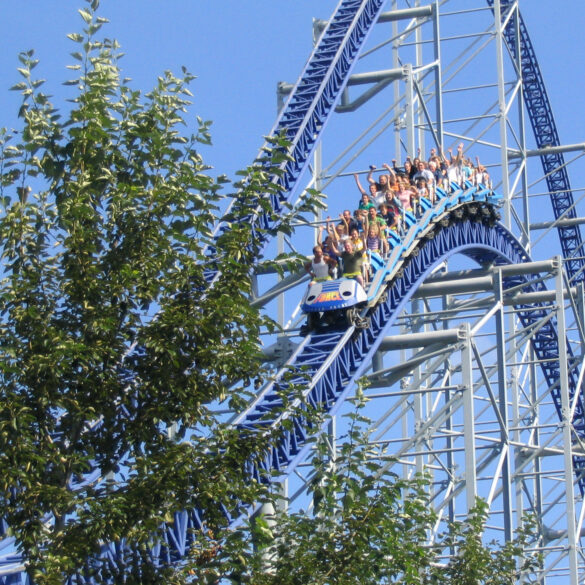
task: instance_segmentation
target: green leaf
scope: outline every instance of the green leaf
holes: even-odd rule
[[[79,13],[82,17],[86,24],[89,24],[92,20],[92,14],[89,12],[83,9],[79,9],[78,11]]]

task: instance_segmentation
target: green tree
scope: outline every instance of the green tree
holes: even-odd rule
[[[487,503],[480,499],[464,521],[450,522],[442,536],[436,549],[437,554],[446,553],[453,553],[447,562],[433,564],[426,576],[426,582],[430,585],[475,585],[479,584],[494,585],[510,585],[520,582],[520,577],[534,574],[541,566],[541,555],[529,551],[536,539],[536,524],[530,516],[518,532],[514,540],[503,543],[493,540],[485,544],[483,537],[488,517]]]
[[[57,112],[33,72],[37,63],[32,51],[19,55],[21,81],[11,88],[22,93],[21,130],[0,133],[0,226],[2,269],[0,292],[0,403],[0,512],[29,563],[29,572],[37,583],[61,583],[62,575],[76,570],[104,543],[126,538],[140,546],[150,541],[159,526],[179,509],[205,508],[209,527],[226,522],[222,505],[241,506],[256,499],[259,487],[248,483],[242,466],[271,437],[246,439],[223,425],[209,406],[225,398],[232,407],[244,400],[252,381],[262,376],[259,334],[274,329],[274,324],[249,305],[252,269],[260,260],[262,230],[243,220],[259,209],[271,213],[267,197],[278,189],[270,180],[287,147],[277,139],[264,159],[242,173],[237,202],[223,218],[228,228],[215,240],[212,232],[225,206],[224,177],[212,178],[199,150],[210,143],[209,123],[198,117],[196,133],[185,135],[192,77],[185,69],[180,78],[167,71],[151,92],[143,95],[120,77],[118,43],[97,37],[106,20],[96,14],[98,2],[94,0],[79,12],[84,22],[83,33],[68,35],[74,45],[71,109]],[[218,275],[213,287],[206,285],[210,270]],[[96,468],[105,481],[87,481]]]
[[[286,510],[276,491],[270,499],[269,515],[254,517],[248,525],[200,540],[191,555],[191,563],[178,571],[187,571],[196,582],[211,585],[217,583],[268,585],[377,585],[389,583],[420,585],[513,585],[522,576],[533,575],[539,566],[539,556],[527,552],[534,539],[534,525],[529,522],[510,543],[484,542],[487,514],[487,505],[480,499],[465,520],[447,523],[443,534],[431,541],[437,519],[432,503],[429,479],[423,476],[410,479],[401,478],[386,469],[393,460],[383,449],[372,445],[368,428],[370,421],[359,414],[362,402],[358,399],[356,411],[347,415],[349,430],[335,457],[331,455],[329,438],[323,434],[316,442],[312,462],[313,473],[304,509]]]

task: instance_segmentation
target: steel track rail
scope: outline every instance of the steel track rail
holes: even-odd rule
[[[255,237],[261,248],[269,242],[268,230],[273,231],[279,226],[286,205],[293,204],[299,181],[308,166],[311,156],[348,80],[361,48],[381,13],[385,0],[341,0],[334,14],[321,35],[310,57],[268,136],[268,140],[260,150],[257,161],[265,160],[274,140],[283,135],[290,143],[288,153],[291,157],[279,164],[275,172],[271,172],[269,181],[278,186],[277,191],[269,194],[270,207],[268,211],[259,207],[242,219],[255,228]],[[222,223],[215,227],[214,236],[216,240],[229,226]],[[217,274],[214,268],[207,270],[206,279],[210,284],[216,280]],[[227,209],[227,214],[238,199]]]
[[[454,223],[448,228],[442,228],[431,240],[427,240],[403,260],[399,268],[403,275],[395,279],[387,291],[388,300],[378,305],[370,315],[371,327],[363,331],[352,330],[313,333],[280,373],[298,372],[293,381],[301,384],[303,375],[310,374],[311,380],[304,393],[304,401],[313,407],[323,409],[332,415],[359,378],[364,374],[387,331],[391,327],[406,304],[431,271],[451,255],[459,253],[471,258],[480,264],[517,264],[531,261],[529,256],[512,234],[499,224],[490,229],[480,222],[452,219]],[[559,385],[559,347],[555,319],[544,319],[550,309],[531,305],[517,307],[519,317],[524,327],[529,327],[540,321],[545,321],[531,341],[552,394],[557,411],[561,415],[561,399]],[[302,414],[298,419],[293,415],[293,423],[285,433],[281,442],[266,453],[261,468],[249,470],[260,480],[273,470],[289,472],[307,454],[306,438],[315,431],[304,427]],[[278,423],[282,417],[277,413],[286,395],[284,383],[277,382],[270,385],[261,397],[236,419],[236,423],[248,431],[261,429]],[[519,275],[503,279],[505,288],[517,286],[524,292],[543,292],[547,287],[534,275]],[[583,399],[578,399],[574,422],[576,430],[583,432],[584,408]],[[575,397],[577,373],[574,365],[569,372],[570,396]],[[575,457],[575,470],[581,479],[585,460]],[[453,218],[455,211],[449,210],[443,216]],[[573,364],[574,360],[570,354],[568,363]],[[287,397],[294,404],[294,396]],[[579,483],[583,490],[583,479]]]

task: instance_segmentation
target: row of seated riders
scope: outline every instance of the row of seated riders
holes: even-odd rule
[[[363,190],[357,172],[354,177],[361,195],[358,207],[353,214],[347,209],[339,216],[340,222],[333,227],[331,217],[327,218],[326,226],[321,225],[318,229],[317,244],[313,249],[314,258],[305,264],[305,269],[311,276],[311,283],[336,278],[340,275],[357,280],[365,288],[370,277],[369,254],[373,252],[385,257],[389,254],[392,241],[403,235],[405,214],[410,213],[417,218],[422,215],[422,199],[433,205],[436,200],[436,188],[440,187],[448,192],[453,184],[463,185],[464,181],[492,188],[489,176],[477,158],[477,166],[472,165],[470,160],[461,156],[462,148],[460,144],[457,157],[442,161],[432,151],[429,162],[407,159],[403,169],[392,168],[386,164],[382,165],[388,172],[379,176],[377,180],[372,177],[376,167],[371,166],[368,175],[369,193]]]

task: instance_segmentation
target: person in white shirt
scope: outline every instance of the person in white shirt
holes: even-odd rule
[[[316,282],[319,282],[327,280],[331,280],[330,270],[332,270],[337,266],[337,261],[325,254],[324,255],[320,245],[316,245],[313,249],[314,258],[305,264],[305,269],[311,276],[310,286]]]

